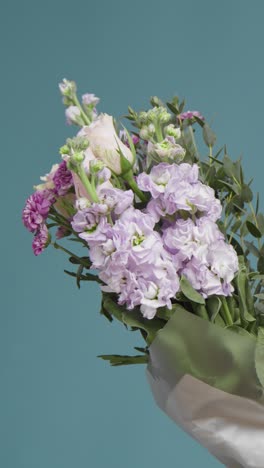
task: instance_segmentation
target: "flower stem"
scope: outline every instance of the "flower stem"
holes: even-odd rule
[[[56,242],[51,242],[51,245],[53,245],[55,249],[58,249],[66,253],[71,257],[75,258],[79,263],[85,267],[89,268],[90,266],[90,262],[88,263],[84,260],[73,253]]]
[[[91,198],[91,200],[97,203],[99,202],[99,199],[95,189],[90,182],[84,169],[82,165],[83,164],[79,164],[76,172],[84,186],[88,194]]]
[[[84,111],[76,95],[76,93],[73,98],[73,101],[74,105],[78,107],[80,111],[82,119],[83,119],[84,125],[90,125],[91,121],[90,120]]]
[[[137,195],[142,202],[147,202],[147,198],[145,194],[140,190],[134,179],[132,171],[128,171],[128,172],[122,175],[122,176],[127,182],[136,195]]]
[[[222,300],[222,309],[223,317],[225,321],[226,325],[231,326],[233,325],[233,322],[231,314],[225,297],[222,297],[221,302]]]
[[[158,142],[162,142],[164,138],[163,135],[161,127],[159,122],[157,122],[155,126],[155,130],[157,139]]]

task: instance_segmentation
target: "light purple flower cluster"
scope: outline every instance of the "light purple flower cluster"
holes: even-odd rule
[[[233,247],[225,242],[224,237],[214,222],[206,217],[203,217],[194,221],[190,219],[185,220],[179,219],[173,224],[165,229],[163,233],[163,239],[165,248],[171,253],[175,267],[180,275],[184,275],[195,289],[199,291],[205,297],[215,294],[227,296],[231,294],[233,290],[231,283],[235,273],[238,269],[238,259]]]
[[[233,247],[225,242],[224,237],[215,222],[221,217],[221,205],[219,200],[215,198],[214,190],[208,186],[203,184],[198,180],[199,170],[197,164],[191,165],[184,163],[179,165],[162,163],[154,167],[149,174],[141,173],[137,180],[141,190],[150,192],[153,198],[147,205],[147,211],[155,216],[156,222],[162,222],[164,248],[172,255],[174,265],[179,275],[185,275],[194,288],[200,292],[204,297],[214,294],[225,295],[230,295],[233,290],[231,283],[238,268],[238,259]]]
[[[233,247],[226,243],[216,223],[221,215],[221,204],[215,197],[214,190],[198,181],[199,170],[197,165],[161,163],[151,169],[150,173],[141,173],[137,178],[138,187],[143,191],[150,192],[152,198],[143,212],[133,207],[133,194],[131,190],[122,191],[104,182],[96,188],[100,201],[88,205],[77,203],[78,210],[72,221],[72,227],[88,244],[93,268],[99,271],[99,277],[106,284],[101,288],[105,291],[117,293],[119,304],[125,304],[128,309],[139,306],[143,315],[150,319],[155,315],[157,308],[165,306],[171,308],[173,299],[180,288],[179,276],[184,275],[196,290],[206,297],[213,294],[230,295],[233,290],[231,283],[238,268],[238,259]]]
[[[143,191],[151,192],[152,198],[147,207],[148,212],[155,216],[157,221],[166,215],[176,215],[181,209],[193,215],[205,215],[210,219],[214,221],[220,218],[222,209],[220,201],[215,198],[214,190],[208,186],[201,183],[198,179],[199,170],[197,164],[191,165],[187,163],[178,164],[172,164],[162,163],[153,167],[149,174],[143,172],[138,176],[137,181],[139,188]]]
[[[155,219],[150,215],[131,207],[123,211],[113,226],[109,224],[106,217],[97,218],[90,213],[90,217],[86,209],[82,219],[80,212],[74,217],[73,228],[83,229],[83,222],[85,217],[89,225],[89,229],[79,235],[88,242],[90,250],[90,257],[93,263],[92,268],[99,270],[99,277],[107,285],[101,289],[110,292],[116,292],[119,296],[119,304],[125,304],[129,310],[139,305],[143,315],[150,319],[154,316],[158,307],[165,306],[171,308],[171,300],[179,289],[179,280],[170,255],[164,248],[160,234],[154,231]]]

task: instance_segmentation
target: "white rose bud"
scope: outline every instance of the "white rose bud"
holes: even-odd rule
[[[79,135],[84,136],[89,140],[89,148],[97,159],[101,160],[111,171],[118,175],[122,173],[121,162],[121,157],[118,150],[120,150],[129,163],[134,164],[134,159],[131,151],[119,138],[115,130],[112,116],[105,114],[100,114],[97,119],[88,126],[84,127],[79,133]]]

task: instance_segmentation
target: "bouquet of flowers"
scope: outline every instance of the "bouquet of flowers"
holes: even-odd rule
[[[82,281],[97,281],[102,289],[102,313],[109,321],[118,320],[133,331],[138,330],[143,338],[143,347],[136,347],[137,354],[132,356],[112,355],[99,356],[114,365],[146,363],[148,379],[157,404],[185,430],[195,438],[228,467],[264,467],[264,460],[264,278],[264,216],[259,211],[259,197],[254,201],[250,186],[252,181],[246,182],[240,159],[232,162],[225,147],[215,150],[216,136],[199,111],[186,111],[177,96],[165,105],[158,97],[152,97],[150,110],[138,112],[128,107],[129,130],[122,126],[120,131],[112,116],[97,112],[98,98],[93,94],[85,94],[78,100],[75,82],[64,79],[59,86],[66,109],[67,123],[81,127],[76,136],[67,140],[60,150],[62,161],[54,165],[26,202],[23,212],[23,224],[34,235],[32,247],[35,255],[39,255],[49,244],[67,254],[73,270],[65,273],[75,278],[79,288]],[[196,141],[198,137],[207,157],[200,158]],[[68,240],[75,247],[73,253],[66,244]]]

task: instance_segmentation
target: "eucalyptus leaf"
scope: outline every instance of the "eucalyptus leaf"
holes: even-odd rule
[[[250,221],[246,221],[246,225],[248,230],[250,234],[256,238],[261,238],[262,236],[261,232],[260,231],[255,224],[254,224]]]
[[[168,102],[166,104],[170,111],[177,116],[178,114],[179,116],[180,112],[178,108],[174,105]]]
[[[253,198],[253,194],[249,186],[245,184],[242,186],[241,193],[241,197],[243,201],[247,203],[251,202]]]
[[[259,258],[257,265],[257,269],[260,274],[264,274],[264,256],[261,255]]]
[[[225,174],[229,177],[233,179],[235,177],[236,173],[233,161],[231,160],[227,154],[225,154],[223,160],[223,165]]]
[[[232,233],[236,233],[239,228],[240,228],[242,224],[242,220],[240,219],[238,219],[231,227],[231,231]]]
[[[216,136],[214,132],[212,130],[206,122],[203,126],[203,137],[205,144],[209,147],[213,147],[216,141]]]
[[[259,229],[262,235],[264,235],[264,215],[262,213],[258,213],[256,218],[257,220],[258,225],[258,229]]]
[[[249,242],[245,240],[244,242],[246,246],[250,253],[254,255],[254,256],[258,258],[260,254],[260,253],[256,246],[251,242]]]
[[[264,301],[264,293],[260,293],[258,294],[254,294],[254,298],[255,297],[261,300],[262,301]]]

